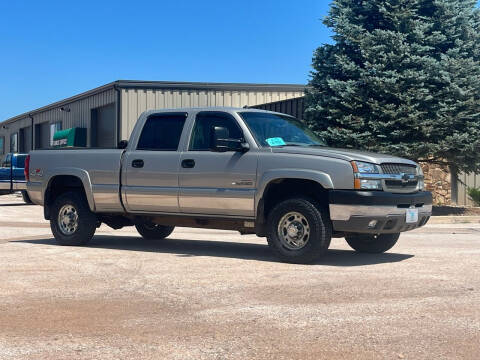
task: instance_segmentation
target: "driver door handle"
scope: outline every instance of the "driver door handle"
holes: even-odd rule
[[[195,161],[192,159],[186,159],[181,162],[182,169],[183,168],[194,168],[195,166]]]
[[[137,168],[143,168],[144,164],[144,161],[141,159],[136,159],[132,161],[132,167]]]

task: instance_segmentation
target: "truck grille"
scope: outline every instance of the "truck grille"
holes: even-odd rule
[[[414,165],[405,164],[389,163],[383,163],[385,164],[381,164],[381,166],[383,173],[388,174],[400,174],[402,173],[414,175],[416,174],[416,166]]]
[[[413,192],[417,190],[418,180],[415,176],[415,179],[411,179],[406,182],[404,181],[393,179],[385,180],[384,185],[384,190],[393,192],[402,193],[406,193]],[[401,175],[399,174],[417,175],[417,170],[415,165],[404,164],[396,163],[385,163],[380,165],[383,173],[386,174]]]
[[[399,181],[393,180],[385,180],[385,184],[388,188],[393,189],[393,188],[406,189],[410,187],[410,188],[414,187],[413,188],[417,186],[418,182],[417,180],[411,180],[406,183],[403,183]]]

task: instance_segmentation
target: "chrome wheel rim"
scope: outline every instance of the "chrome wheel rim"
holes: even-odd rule
[[[310,232],[310,227],[308,222],[305,216],[300,213],[296,212],[289,212],[281,218],[278,227],[278,235],[282,245],[286,248],[290,250],[297,250],[301,249],[306,246],[309,240]]]
[[[62,207],[59,212],[58,217],[58,223],[60,231],[65,235],[71,235],[77,231],[78,227],[78,213],[76,209],[72,205],[68,204]]]

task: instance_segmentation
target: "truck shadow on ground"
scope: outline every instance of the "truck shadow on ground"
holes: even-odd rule
[[[194,240],[182,239],[170,239],[155,241],[144,240],[140,237],[100,235],[96,235],[91,241],[87,247],[92,248],[120,250],[150,252],[174,254],[181,257],[194,257],[198,256],[231,258],[273,262],[280,262],[273,255],[267,245],[238,242]],[[324,257],[312,265],[343,266],[360,266],[399,262],[413,257],[415,255],[407,254],[394,253],[372,254],[360,254],[353,251],[337,249],[330,249]],[[18,240],[14,241],[34,244],[51,245],[59,246],[52,237],[43,239]]]
[[[3,203],[5,204],[0,204],[0,207],[7,207],[24,206],[33,206],[34,204],[18,203]]]

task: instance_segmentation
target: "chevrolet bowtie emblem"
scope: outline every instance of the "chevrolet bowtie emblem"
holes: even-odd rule
[[[404,184],[408,183],[410,179],[410,175],[403,173],[399,174],[401,175],[401,180],[403,185]]]

